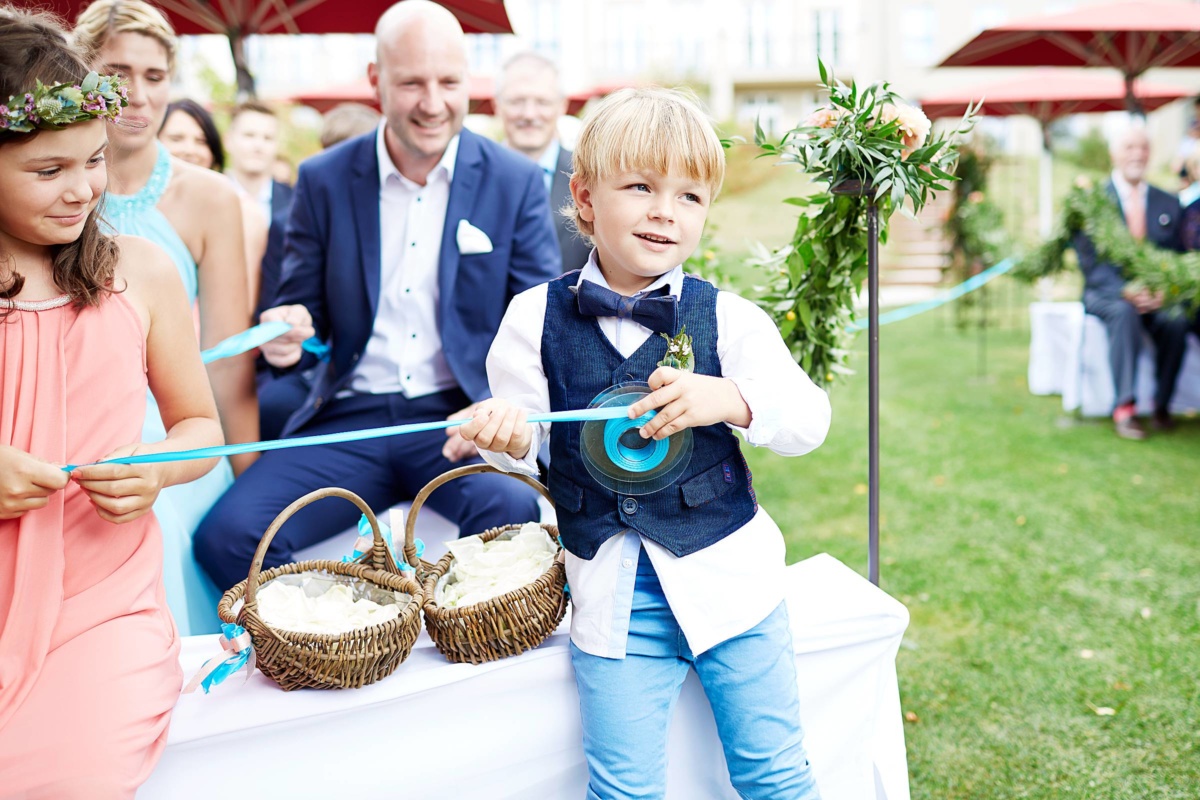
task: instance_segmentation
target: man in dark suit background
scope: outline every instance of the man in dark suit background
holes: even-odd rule
[[[1163,298],[1126,281],[1121,265],[1098,260],[1092,241],[1082,232],[1075,236],[1074,245],[1085,280],[1083,300],[1086,311],[1102,319],[1108,332],[1110,361],[1115,387],[1116,406],[1113,413],[1116,433],[1123,438],[1143,439],[1147,433],[1135,415],[1135,370],[1144,332],[1149,333],[1155,344],[1157,356],[1153,424],[1157,430],[1168,430],[1175,425],[1168,411],[1185,351],[1190,322],[1181,309],[1163,309]],[[1107,189],[1120,209],[1131,235],[1165,249],[1180,251],[1180,207],[1176,197],[1146,183],[1145,177],[1150,155],[1150,142],[1144,128],[1135,125],[1113,140],[1110,149],[1114,168]]]
[[[294,330],[261,349],[274,369],[302,369],[312,364],[300,344],[314,332],[331,345],[331,359],[318,367],[307,401],[288,419],[282,435],[311,435],[469,416],[474,403],[489,396],[484,360],[509,301],[514,294],[561,274],[559,256],[541,172],[530,161],[462,128],[468,104],[467,64],[462,29],[449,11],[427,0],[406,0],[391,7],[376,25],[377,61],[367,72],[385,115],[380,130],[342,143],[302,164],[287,228],[285,260],[277,307],[264,311],[261,319],[290,321]],[[234,484],[203,521],[193,541],[196,558],[222,588],[244,578],[262,532],[281,509],[305,493],[324,486],[345,486],[378,510],[412,497],[428,481],[463,461],[478,458],[476,449],[451,430],[267,453]],[[481,474],[448,482],[427,503],[469,535],[494,526],[538,519],[536,496],[529,488],[503,475]],[[355,524],[360,512],[346,502],[322,502],[301,510],[280,530],[267,556],[266,567],[294,560],[293,553]]]
[[[534,52],[525,52],[512,57],[502,66],[495,89],[497,111],[503,124],[506,144],[538,164],[542,170],[544,184],[550,196],[550,205],[560,249],[563,271],[581,269],[587,261],[591,250],[591,244],[576,232],[573,225],[560,211],[571,202],[569,182],[572,171],[572,153],[561,146],[557,134],[557,120],[566,113],[568,100],[562,88],[557,66],[550,60]]]

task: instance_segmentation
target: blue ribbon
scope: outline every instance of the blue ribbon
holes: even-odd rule
[[[279,337],[291,330],[293,326],[283,321],[273,321],[257,325],[223,340],[213,347],[201,352],[203,364],[208,364],[218,360],[243,354]],[[315,337],[311,337],[302,343],[302,349],[315,355],[322,361],[328,360],[331,348]]]
[[[879,326],[905,320],[953,301],[981,287],[995,278],[1011,270],[1017,263],[1014,258],[1008,258],[970,278],[962,283],[943,292],[931,299],[890,311],[879,316]],[[867,329],[869,325],[868,320],[859,317],[847,326],[847,332],[855,332]]]
[[[252,452],[263,452],[282,449],[357,441],[436,430],[442,430],[466,424],[470,419],[461,419],[418,423],[302,437],[227,445],[180,451],[142,454],[115,458],[89,464],[145,464],[207,459]],[[553,412],[529,415],[526,420],[531,423],[544,423],[621,419],[627,418],[628,408],[623,406]],[[61,468],[70,473],[82,465],[70,464]]]
[[[229,677],[248,664],[253,655],[253,647],[249,646],[235,652],[219,664],[201,680],[200,686],[207,695],[212,687],[220,684]],[[246,634],[245,629],[239,625],[222,622],[222,628],[224,640],[232,643],[239,637]]]
[[[415,569],[403,558],[399,556],[393,542],[393,536],[390,526],[378,519],[381,535],[396,566],[403,572],[415,573]],[[357,526],[360,537],[351,555],[342,557],[343,564],[358,561],[367,551],[358,549],[358,543],[365,539],[373,541],[373,530],[367,517],[364,513],[360,518]],[[419,538],[414,538],[414,545],[418,559],[423,557],[425,550],[425,543]]]

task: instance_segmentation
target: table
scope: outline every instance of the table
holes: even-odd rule
[[[479,666],[447,663],[423,632],[411,656],[388,678],[360,690],[283,692],[258,672],[245,684],[239,674],[213,691],[182,696],[176,707],[165,754],[138,798],[182,800],[230,795],[270,799],[422,798],[555,800],[584,797],[587,774],[581,746],[578,702],[563,627],[537,649],[517,657]],[[908,800],[909,792],[895,659],[909,616],[903,606],[831,556],[821,554],[789,567],[788,605],[792,622],[807,749],[825,800]],[[693,672],[685,683],[673,720],[669,744],[668,797],[680,800],[737,798],[730,786],[710,707]],[[215,636],[185,637],[180,660],[187,678],[218,649]]]
[[[1064,411],[1072,412],[1078,409],[1085,418],[1111,415],[1116,398],[1108,354],[1108,337],[1103,321],[1085,313],[1081,302],[1035,302],[1030,304],[1031,341],[1028,374],[1029,390],[1036,395],[1062,394]],[[1186,353],[1171,406],[1172,413],[1186,413],[1200,409],[1200,340],[1189,333]],[[1144,335],[1136,369],[1135,389],[1139,414],[1147,415],[1152,412],[1155,383],[1154,344],[1148,335]]]

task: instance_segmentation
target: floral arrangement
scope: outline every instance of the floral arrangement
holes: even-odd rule
[[[956,182],[953,188],[953,203],[944,226],[951,243],[953,262],[952,266],[956,281],[960,283],[980,271],[995,265],[1002,257],[1008,244],[1001,209],[988,198],[986,191],[987,174],[991,161],[978,147],[962,147],[955,171]],[[957,325],[961,328],[967,325],[969,315],[976,303],[976,294],[970,293],[961,297],[954,305]]]
[[[65,83],[47,86],[38,80],[33,92],[11,96],[6,105],[0,105],[0,129],[18,133],[28,133],[36,129],[57,130],[76,122],[99,118],[119,120],[122,108],[128,104],[127,87],[121,78],[114,76],[101,76],[95,72],[90,72],[79,85]]]
[[[880,241],[886,241],[886,223],[891,214],[907,202],[918,213],[935,192],[946,190],[958,154],[952,139],[973,129],[978,107],[969,107],[955,130],[931,137],[931,123],[920,110],[906,103],[883,81],[862,89],[834,80],[819,61],[821,82],[830,97],[827,105],[816,110],[803,124],[788,132],[778,144],[768,142],[759,128],[755,138],[764,156],[775,156],[784,164],[795,164],[830,190],[810,196],[789,198],[785,202],[803,209],[791,241],[771,251],[760,245],[749,262],[768,271],[772,279],[759,303],[775,320],[794,357],[818,385],[832,384],[836,375],[851,373],[847,365],[850,324],[855,297],[867,275],[867,208],[874,204],[880,212]]]
[[[659,334],[667,341],[667,349],[664,357],[657,365],[676,368],[684,372],[692,372],[694,369],[692,337],[686,333],[686,326],[685,324],[673,338],[664,333]]]
[[[1013,274],[1028,280],[1054,275],[1065,269],[1064,253],[1079,233],[1086,235],[1094,246],[1097,259],[1119,265],[1130,283],[1155,293],[1162,293],[1166,305],[1180,305],[1194,310],[1200,306],[1200,252],[1178,253],[1156,247],[1153,243],[1135,240],[1128,231],[1119,209],[1104,185],[1094,185],[1090,180],[1080,178],[1064,199],[1063,210],[1055,234],[1022,260]]]

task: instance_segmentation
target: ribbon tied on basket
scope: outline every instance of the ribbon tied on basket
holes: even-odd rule
[[[360,518],[357,524],[359,535],[351,555],[342,557],[342,562],[347,563],[358,561],[373,545],[374,540],[372,526],[364,513]],[[392,530],[385,522],[378,521],[382,537],[395,564],[402,572],[415,573],[415,569],[407,563],[405,558],[398,556],[393,541]],[[414,545],[418,559],[423,557],[425,550],[425,543],[419,538],[414,538]]]
[[[218,685],[242,668],[246,668],[244,682],[249,680],[255,669],[256,663],[255,653],[250,635],[243,627],[232,623],[222,623],[223,634],[218,639],[224,652],[208,660],[185,686],[182,693],[189,694],[193,692],[199,687],[207,694],[213,686]]]

